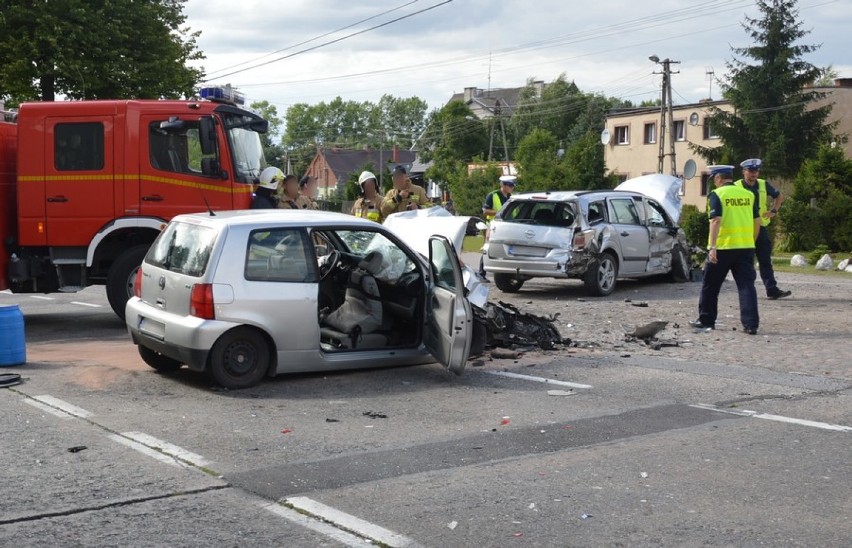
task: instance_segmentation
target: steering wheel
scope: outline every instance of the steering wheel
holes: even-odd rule
[[[321,281],[325,280],[336,267],[339,264],[341,256],[339,251],[333,248],[326,257],[324,262],[319,267],[320,279]]]

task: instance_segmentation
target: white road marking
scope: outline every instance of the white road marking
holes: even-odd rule
[[[486,371],[484,372],[492,375],[534,382],[536,382],[581,389],[590,389],[594,386],[551,379],[501,371]]]
[[[41,410],[48,413],[56,416],[63,419],[70,419],[71,415],[43,403],[39,401],[28,398],[25,398],[24,402]]]
[[[159,454],[165,454],[198,467],[205,467],[210,463],[205,458],[168,442],[163,441],[144,433],[138,432],[123,432],[122,436],[150,448]]]
[[[742,409],[743,410],[724,409],[708,404],[695,404],[690,407],[720,412],[733,415],[749,417],[786,423],[812,427],[833,431],[852,432],[852,427],[848,426],[834,424],[795,418]]]
[[[30,295],[30,298],[34,299],[43,300],[55,300],[55,298],[51,297],[44,296],[38,295]]]
[[[118,434],[112,434],[108,436],[110,439],[137,451],[145,455],[153,458],[161,462],[174,466],[183,466],[180,462],[170,456],[150,448],[147,446]]]
[[[70,304],[78,305],[87,307],[98,308],[102,307],[102,305],[90,303],[81,302],[75,301],[71,301]]]
[[[49,395],[41,395],[39,396],[33,396],[33,399],[37,400],[46,405],[57,409],[70,415],[80,418],[85,419],[91,416],[93,414],[86,410]]]
[[[311,517],[307,516],[289,508],[280,505],[276,503],[270,504],[266,502],[260,505],[262,508],[276,515],[327,537],[349,547],[366,548],[375,548],[375,544],[346,531],[337,528],[332,525]]]
[[[417,545],[409,538],[323,504],[305,497],[286,498],[284,502],[292,506],[296,509],[317,517],[327,522],[354,533],[365,538],[370,539],[391,547],[412,547]]]

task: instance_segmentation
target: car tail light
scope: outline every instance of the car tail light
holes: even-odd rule
[[[133,295],[138,298],[141,298],[142,283],[143,273],[141,265],[136,271],[134,278],[133,287]]]
[[[215,314],[213,292],[213,288],[212,284],[194,284],[191,290],[190,315],[203,319],[215,319]]]
[[[587,230],[585,231],[579,231],[575,233],[573,239],[572,243],[572,247],[576,249],[584,249],[594,238],[595,234],[595,230]]]

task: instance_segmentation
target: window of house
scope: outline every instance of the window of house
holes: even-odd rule
[[[713,187],[713,183],[708,173],[706,173],[701,175],[701,196],[708,196],[710,191]]]
[[[686,141],[685,132],[686,125],[684,120],[675,120],[673,130],[675,141]]]
[[[644,123],[644,144],[653,144],[657,142],[657,132],[656,123]]]
[[[629,126],[616,126],[615,131],[616,143],[620,145],[624,145],[629,144]]]
[[[719,137],[714,128],[709,118],[705,118],[703,125],[703,137],[705,140],[710,139],[718,139]]]
[[[202,165],[205,159],[217,160],[217,154],[203,155],[201,150],[200,135],[200,125],[198,121],[185,121],[179,129],[165,129],[161,127],[161,121],[150,123],[149,130],[149,148],[151,167],[164,171],[197,175],[202,175],[203,170]]]
[[[55,170],[60,171],[74,171],[101,170],[104,166],[104,125],[99,122],[83,122],[81,123],[63,123],[55,125],[54,138]]]

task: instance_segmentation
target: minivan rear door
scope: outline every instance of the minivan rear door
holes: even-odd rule
[[[445,236],[435,236],[429,238],[429,262],[431,271],[430,276],[424,343],[429,352],[439,361],[459,376],[463,371],[470,353],[472,338],[473,317],[470,303],[464,293],[465,288],[459,259],[450,241]]]

